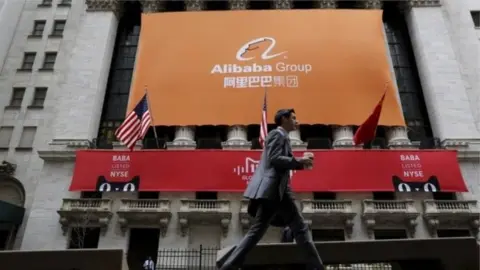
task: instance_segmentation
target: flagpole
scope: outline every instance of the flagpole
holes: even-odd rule
[[[154,123],[153,112],[151,109],[150,104],[151,104],[149,99],[148,90],[147,86],[145,84],[145,93],[147,101],[149,112],[150,110],[151,123]],[[158,136],[156,130],[155,125],[151,125],[153,129],[154,135],[154,137],[156,141],[157,148],[160,149],[159,141],[158,140]]]

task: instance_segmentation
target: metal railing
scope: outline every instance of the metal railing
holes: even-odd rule
[[[216,269],[215,262],[216,264],[217,253],[220,249],[216,247],[205,247],[201,245],[199,248],[171,249],[163,249],[159,250],[156,265],[156,270],[171,270],[175,269],[198,270],[210,270]]]
[[[219,248],[215,247],[205,247],[200,244],[199,248],[171,249],[163,249],[159,250],[156,265],[156,270],[176,270],[180,269],[185,270],[212,270],[216,269],[216,259]],[[386,262],[384,263],[365,263],[343,264],[332,264],[326,265],[326,270],[404,270],[395,263]],[[243,267],[242,270],[255,270],[260,269],[264,270],[273,269],[277,270],[282,269],[293,269],[297,270],[306,269],[306,265],[277,265],[273,266],[263,265],[264,266],[250,267]]]

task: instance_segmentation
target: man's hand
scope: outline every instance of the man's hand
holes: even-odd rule
[[[313,159],[308,157],[300,157],[302,158],[298,158],[297,161],[303,165],[304,167],[308,167],[313,165]]]

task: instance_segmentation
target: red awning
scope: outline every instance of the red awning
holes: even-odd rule
[[[251,151],[194,150],[190,151],[132,151],[84,150],[77,152],[75,169],[70,191],[198,191],[243,192],[258,163],[261,151]],[[412,150],[405,151],[391,150],[318,150],[312,151],[315,155],[315,164],[313,170],[294,172],[291,180],[294,191],[301,192],[327,191],[336,192],[361,192],[386,191],[409,192],[464,192],[468,191],[461,174],[455,151],[437,150]],[[301,156],[303,152],[299,151],[294,154]]]

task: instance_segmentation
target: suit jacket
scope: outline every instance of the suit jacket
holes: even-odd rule
[[[244,197],[250,199],[248,212],[251,216],[255,216],[257,205],[257,199],[266,199],[280,202],[285,197],[288,199],[293,199],[290,187],[290,170],[302,170],[304,166],[294,158],[287,132],[280,128],[271,131],[266,138],[264,151],[263,151],[259,165],[251,179],[244,193]],[[274,218],[271,225],[278,226],[284,226],[286,222],[278,218]]]

